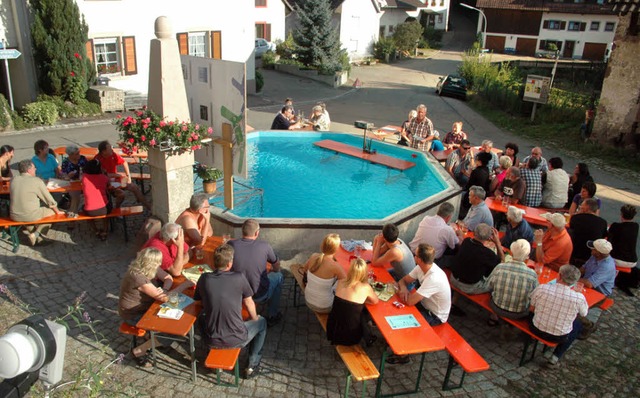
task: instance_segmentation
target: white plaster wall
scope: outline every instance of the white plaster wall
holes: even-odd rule
[[[614,15],[571,14],[563,13],[544,13],[541,20],[539,40],[550,40],[575,41],[574,52],[574,58],[580,58],[583,53],[585,43],[606,43],[610,46],[613,41],[617,25],[618,17]],[[544,29],[543,26],[545,20],[553,20],[566,21],[566,25],[565,30],[554,30]],[[585,31],[567,31],[569,22],[586,22],[586,27]],[[607,22],[614,22],[616,25],[612,31],[607,32],[604,30]],[[590,26],[592,21],[598,21],[600,24],[598,31],[591,31]]]
[[[254,7],[255,15],[254,22],[263,22],[271,24],[271,41],[282,40],[283,42],[286,38],[285,31],[285,6],[282,0],[269,0],[267,3],[267,7]]]
[[[342,44],[342,48],[346,49],[351,59],[358,59],[372,54],[372,46],[374,42],[378,40],[380,14],[377,13],[373,4],[370,0],[345,0],[341,7],[340,40]]]
[[[222,32],[222,59],[247,63],[247,80],[255,80],[255,62],[253,56],[255,28],[253,19],[241,17],[254,14],[255,2],[251,0],[236,0],[224,3],[207,0],[136,0],[102,1],[75,0],[84,16],[89,27],[89,38],[103,38],[129,36],[135,36],[138,74],[129,76],[111,76],[110,86],[147,93],[149,60],[149,43],[154,37],[154,21],[159,16],[167,16],[173,25],[173,32],[206,31],[218,30]]]

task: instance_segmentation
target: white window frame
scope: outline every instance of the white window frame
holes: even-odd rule
[[[121,74],[121,69],[119,45],[119,39],[114,37],[115,38],[97,38],[93,39],[95,63],[97,72],[102,75],[114,75]],[[113,45],[113,49],[106,47],[112,45]]]
[[[605,24],[604,31],[607,32],[615,31],[615,22],[606,22]]]
[[[580,28],[581,22],[577,21],[569,21],[567,25],[567,30],[570,31],[580,31]]]
[[[188,32],[188,54],[192,56],[201,57],[206,57],[207,49],[207,36],[206,32]]]
[[[592,21],[590,24],[590,31],[599,31],[600,26],[600,22],[598,21]]]

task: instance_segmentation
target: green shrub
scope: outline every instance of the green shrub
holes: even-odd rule
[[[291,59],[296,58],[297,45],[294,40],[292,33],[290,32],[285,41],[276,40],[276,54],[280,56],[282,60],[283,59]]]
[[[26,122],[38,125],[53,125],[58,119],[58,111],[55,103],[51,101],[42,101],[26,104],[22,110],[23,116]]]
[[[12,118],[13,125],[15,130],[22,130],[27,129],[32,127],[34,126],[30,123],[24,120],[24,118],[19,115],[18,112],[12,112],[11,116]]]
[[[272,68],[273,66],[276,62],[276,53],[275,53],[271,51],[266,51],[262,56],[262,67],[266,69],[267,68]]]
[[[415,21],[405,22],[396,26],[395,31],[393,36],[396,46],[400,51],[413,52],[423,33],[423,29],[419,22]]]
[[[440,30],[437,30],[432,27],[425,27],[423,34],[423,38],[429,43],[429,47],[434,48],[438,48],[442,40],[444,31]]]
[[[12,126],[11,114],[12,112],[9,104],[5,97],[0,93],[0,130],[8,128]]]
[[[73,112],[73,104],[65,101],[62,97],[58,96],[52,96],[44,94],[41,94],[37,96],[36,102],[40,102],[45,101],[53,102],[56,106],[59,117],[62,118],[70,117]]]
[[[388,60],[391,54],[395,53],[397,49],[395,43],[394,39],[390,37],[382,37],[375,43],[373,47],[374,53],[374,57],[380,60]]]
[[[280,64],[289,65],[293,65],[297,66],[301,68],[305,67],[301,62],[295,59],[285,59],[281,58],[278,62]]]
[[[255,73],[256,87],[256,92],[260,92],[262,89],[264,85],[264,78],[262,74],[259,70],[256,69]]]
[[[90,116],[94,116],[102,114],[101,106],[86,99],[80,99],[74,108],[75,117]]]

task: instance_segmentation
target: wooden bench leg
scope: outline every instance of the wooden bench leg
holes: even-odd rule
[[[521,358],[518,366],[522,366],[530,362],[534,359],[536,350],[537,349],[538,341],[534,339],[529,336],[526,336],[522,353]],[[533,342],[530,358],[527,358],[530,344]]]
[[[447,371],[445,377],[442,388],[443,391],[447,391],[460,388],[462,387],[466,373],[463,369],[459,382],[456,386],[450,383],[450,377],[453,369],[457,364],[454,359],[450,354],[449,359]]]

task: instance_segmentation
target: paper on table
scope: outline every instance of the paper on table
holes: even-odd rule
[[[158,312],[158,317],[168,319],[172,319],[177,320],[181,318],[184,312],[182,310],[174,308],[162,307],[161,307]]]
[[[420,327],[420,325],[416,318],[411,314],[405,314],[407,315],[388,316],[384,317],[392,329],[394,330],[407,328]]]
[[[177,308],[174,308],[170,306],[168,302],[161,305],[161,308],[174,309],[182,310],[195,301],[192,298],[181,293],[177,295],[179,300]]]
[[[199,265],[195,265],[189,268],[182,271],[182,275],[186,278],[190,280],[196,284],[200,277],[203,273],[212,272],[212,269],[206,264],[201,264]]]
[[[63,187],[66,187],[70,185],[70,182],[65,180],[54,178],[52,178],[48,180],[47,184],[47,188],[50,189],[55,189]]]

